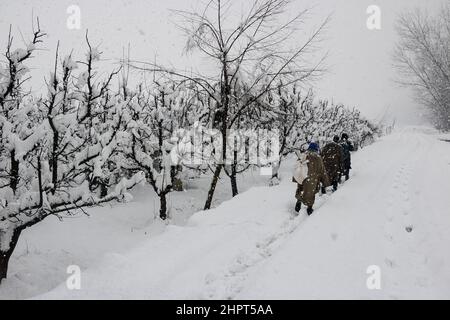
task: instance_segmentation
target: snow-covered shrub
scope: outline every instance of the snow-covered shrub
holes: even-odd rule
[[[129,175],[141,171],[145,173],[146,180],[152,187],[160,199],[160,218],[164,220],[167,218],[167,194],[174,190],[182,190],[182,183],[179,176],[184,155],[175,152],[180,150],[176,145],[176,131],[190,122],[186,114],[190,114],[189,109],[192,105],[190,101],[192,92],[184,86],[177,86],[173,81],[165,81],[160,83],[156,82],[149,88],[144,88],[140,85],[137,91],[132,93],[126,102],[126,108],[123,108],[126,132],[122,136],[118,158],[121,165],[121,172]]]
[[[34,45],[29,45],[27,49],[11,51],[9,44],[7,56],[10,71],[7,77],[10,82],[0,99],[0,249],[0,280],[6,277],[9,259],[23,230],[41,221],[50,215],[61,217],[78,212],[84,208],[116,199],[120,200],[129,198],[127,190],[144,179],[142,173],[138,172],[133,176],[108,185],[110,159],[116,151],[119,138],[121,137],[123,110],[122,105],[115,102],[109,85],[117,72],[113,72],[106,80],[99,79],[95,69],[95,63],[99,56],[98,51],[92,48],[88,41],[89,49],[84,62],[76,64],[70,55],[59,63],[57,54],[54,70],[47,81],[47,95],[39,99],[23,96],[20,85],[26,73],[23,64],[31,55],[34,50]],[[35,34],[33,44],[39,43],[41,35],[40,31]],[[78,76],[74,75],[78,66],[80,70]]]

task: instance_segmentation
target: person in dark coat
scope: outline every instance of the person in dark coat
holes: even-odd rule
[[[343,160],[342,164],[343,168],[343,175],[345,176],[345,180],[349,180],[349,174],[351,167],[351,151],[354,151],[354,147],[349,138],[348,134],[344,133],[343,133],[341,137],[341,144],[343,151]]]
[[[300,211],[302,202],[307,206],[307,212],[310,216],[313,212],[313,206],[315,201],[315,197],[316,193],[320,190],[320,184],[327,186],[329,186],[329,182],[328,177],[325,170],[322,159],[319,153],[319,148],[318,144],[314,143],[310,143],[308,149],[306,156],[308,169],[308,173],[306,178],[302,183],[298,183],[295,198],[296,196],[297,202],[295,208],[296,212]]]
[[[343,162],[344,154],[343,147],[339,143],[339,137],[335,136],[332,141],[324,146],[321,151],[321,155],[323,160],[324,166],[331,184],[333,186],[333,190],[336,191],[343,171]],[[325,193],[325,188],[326,187],[322,186],[322,193]]]

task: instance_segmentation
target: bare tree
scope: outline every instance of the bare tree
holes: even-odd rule
[[[278,79],[284,79],[283,84],[287,85],[304,82],[318,76],[323,70],[324,55],[317,59],[311,59],[322,32],[329,21],[329,16],[299,44],[289,43],[294,36],[301,33],[300,26],[305,23],[310,10],[306,9],[289,17],[288,11],[290,11],[292,0],[256,0],[249,4],[249,9],[241,13],[241,18],[236,22],[231,21],[234,15],[230,13],[233,7],[230,1],[211,0],[201,12],[175,11],[182,22],[181,27],[187,38],[186,52],[191,52],[196,50],[213,62],[217,72],[209,76],[182,72],[150,64],[135,65],[137,68],[168,73],[183,80],[193,81],[203,90],[203,94],[209,97],[211,102],[209,106],[214,114],[214,125],[220,130],[222,137],[222,155],[215,165],[213,176],[204,208],[208,210],[211,206],[216,186],[227,159],[228,132],[248,109],[270,92],[278,89]],[[233,196],[237,194],[236,171],[232,169],[230,173]],[[234,90],[236,81],[246,83],[245,90]],[[233,108],[232,101],[238,103]]]
[[[397,28],[400,39],[395,50],[394,57],[395,64],[400,74],[400,83],[413,88],[421,102],[430,110],[432,120],[438,129],[450,130],[450,5],[444,5],[438,15],[434,17],[417,9],[399,17]]]

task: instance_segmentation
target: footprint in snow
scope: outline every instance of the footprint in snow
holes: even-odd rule
[[[395,262],[392,260],[388,258],[385,258],[385,263],[388,267],[393,268],[395,267]]]

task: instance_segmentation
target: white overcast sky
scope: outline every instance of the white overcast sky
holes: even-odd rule
[[[123,48],[130,44],[131,48],[132,58],[151,61],[155,59],[165,63],[171,63],[175,66],[194,65],[202,63],[195,58],[181,55],[185,43],[181,33],[174,25],[170,9],[186,9],[200,7],[202,3],[197,0],[81,0],[77,1],[57,0],[0,0],[0,50],[4,51],[9,25],[13,24],[13,32],[18,45],[22,43],[21,33],[25,39],[29,39],[32,15],[39,16],[42,28],[49,34],[43,46],[45,50],[37,54],[31,65],[34,78],[32,83],[35,90],[39,90],[43,78],[51,69],[57,40],[61,40],[61,51],[68,53],[73,49],[75,54],[79,56],[85,51],[84,35],[88,28],[92,44],[99,45],[104,53],[103,57],[113,62],[122,57]],[[417,7],[435,11],[444,0],[295,0],[293,6],[299,10],[313,6],[313,14],[306,31],[318,25],[327,15],[332,14],[332,20],[328,28],[325,41],[321,45],[330,52],[327,62],[329,73],[316,83],[316,90],[322,98],[326,98],[359,108],[367,116],[374,119],[378,117],[387,109],[401,123],[417,123],[420,117],[420,109],[410,91],[397,86],[394,81],[395,73],[392,67],[391,55],[396,39],[394,25],[396,17],[402,12]],[[366,26],[367,15],[366,10],[369,5],[378,5],[381,10],[381,30],[369,31]],[[69,30],[66,26],[68,15],[66,11],[70,5],[78,5],[81,10],[81,30]]]

